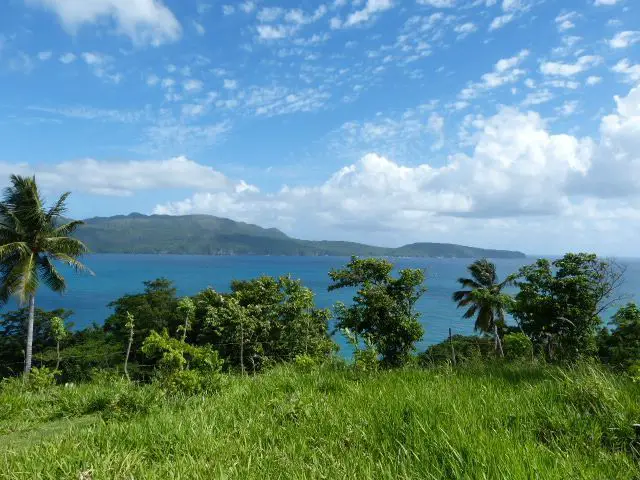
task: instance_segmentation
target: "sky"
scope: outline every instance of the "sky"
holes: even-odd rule
[[[35,175],[47,199],[70,189],[70,217],[83,218],[136,212],[177,215],[205,213],[276,228],[298,238],[346,240],[389,246],[425,241],[521,250],[533,254],[560,254],[567,251],[591,251],[604,255],[639,256],[640,212],[640,1],[628,0],[2,0],[0,18],[0,186],[7,184],[10,173]]]

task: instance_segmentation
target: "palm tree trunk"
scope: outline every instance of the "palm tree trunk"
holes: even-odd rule
[[[27,336],[25,358],[24,373],[25,377],[29,375],[32,365],[33,334],[34,330],[35,304],[35,297],[33,294],[29,296],[29,311],[28,315]]]
[[[130,354],[132,344],[133,340],[133,328],[131,328],[128,342],[125,360],[124,367],[124,372],[126,377],[130,382],[130,378],[128,372],[128,362]]]
[[[183,333],[182,338],[182,342],[185,343],[187,334],[188,322],[189,319],[188,314],[185,319]]]
[[[504,357],[504,353],[501,340],[500,339],[497,325],[498,324],[494,323],[494,327],[495,343],[496,351],[499,351],[501,357]]]
[[[59,369],[60,359],[60,341],[57,341],[56,348],[57,356],[57,360],[55,369],[56,371]]]

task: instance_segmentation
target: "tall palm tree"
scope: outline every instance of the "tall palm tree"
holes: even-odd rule
[[[11,296],[16,296],[21,304],[29,304],[24,372],[27,376],[31,370],[35,305],[35,296],[41,281],[55,292],[63,293],[66,289],[66,282],[52,261],[59,261],[72,267],[77,271],[92,272],[78,261],[78,257],[88,252],[86,246],[80,241],[69,236],[84,222],[78,221],[64,222],[62,216],[66,210],[66,201],[70,193],[63,194],[50,208],[46,209],[34,177],[24,177],[14,175],[10,176],[10,186],[6,188],[0,207],[0,302],[6,303]]]
[[[457,302],[458,308],[468,308],[462,317],[470,319],[476,316],[475,330],[493,334],[495,338],[495,350],[504,356],[502,345],[497,327],[505,325],[505,313],[511,300],[510,296],[501,291],[514,280],[512,276],[508,277],[502,282],[498,282],[495,264],[485,259],[474,261],[468,268],[471,278],[459,278],[458,281],[465,290],[455,291],[452,296],[453,301]]]

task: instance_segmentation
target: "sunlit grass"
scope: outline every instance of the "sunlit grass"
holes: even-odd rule
[[[480,365],[454,369],[445,367],[423,370],[402,370],[363,375],[332,367],[303,372],[292,367],[281,367],[257,377],[228,377],[219,393],[204,397],[168,398],[152,387],[133,387],[125,383],[58,387],[39,392],[25,392],[14,386],[0,394],[0,478],[78,478],[79,472],[89,472],[93,479],[305,478],[434,478],[639,479],[638,443],[632,424],[640,421],[640,385],[590,366],[566,370],[546,366]]]

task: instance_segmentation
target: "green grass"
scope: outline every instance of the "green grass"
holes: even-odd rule
[[[81,472],[89,472],[92,479],[267,479],[382,479],[443,479],[640,479],[638,440],[631,424],[640,422],[640,385],[586,365],[568,371],[546,366],[480,365],[467,367],[393,371],[366,375],[328,367],[306,372],[284,366],[257,377],[227,377],[219,393],[210,396],[186,398],[162,396],[153,386],[133,387],[123,382],[51,388],[42,392],[25,392],[14,384],[0,393],[0,479],[78,479]]]

